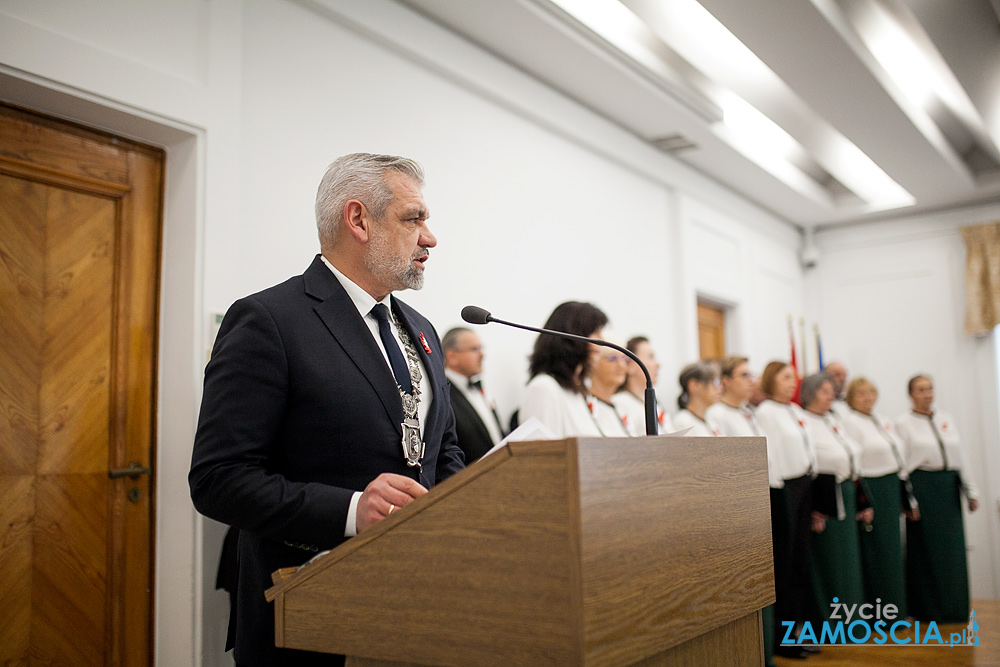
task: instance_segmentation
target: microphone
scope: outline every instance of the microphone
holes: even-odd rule
[[[490,313],[484,309],[473,305],[470,305],[463,308],[461,312],[461,317],[468,323],[482,325],[492,321],[492,317]]]
[[[559,331],[532,327],[503,320],[493,317],[490,312],[477,306],[469,305],[462,309],[461,314],[463,320],[468,323],[479,325],[495,322],[508,326],[542,334],[552,335],[611,348],[620,351],[636,362],[645,375],[646,381],[646,388],[644,394],[644,404],[646,435],[657,435],[658,431],[656,415],[656,399],[650,373],[643,362],[632,352],[623,347],[605,340],[586,337]]]

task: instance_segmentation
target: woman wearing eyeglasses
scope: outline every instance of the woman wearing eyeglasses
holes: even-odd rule
[[[607,347],[598,347],[594,352],[590,378],[591,382],[590,389],[589,406],[601,435],[608,437],[631,437],[623,418],[612,401],[614,393],[625,381],[629,359],[624,353]]]
[[[706,411],[712,405],[719,401],[721,393],[721,384],[717,367],[708,362],[696,362],[685,367],[678,378],[682,391],[676,402],[680,409],[672,419],[673,427],[679,431],[688,429],[686,436],[719,436],[705,420]]]
[[[713,429],[723,436],[764,436],[753,410],[748,405],[755,388],[754,379],[749,369],[747,357],[731,356],[723,359],[720,363],[722,390],[721,400],[709,407],[706,413],[706,420]],[[774,618],[774,606],[770,605],[763,609],[763,627],[765,642],[765,665],[772,665],[775,639]],[[780,492],[784,485],[777,463],[773,460],[770,448],[766,448],[767,452],[768,478],[771,495]]]
[[[747,357],[730,356],[720,361],[721,399],[706,410],[706,420],[710,426],[722,436],[759,436],[763,435],[753,411],[749,407],[748,402],[753,391],[753,377],[749,370]]]
[[[913,409],[898,418],[896,424],[897,431],[907,450],[907,469],[920,512],[920,520],[908,520],[906,524],[906,572],[908,613],[915,618],[943,623],[963,623],[967,621],[970,608],[966,549],[961,500],[961,494],[965,493],[970,513],[978,508],[978,492],[970,477],[963,469],[961,440],[953,418],[945,412],[934,409],[934,390],[931,378],[925,375],[917,375],[909,380],[908,389]]]

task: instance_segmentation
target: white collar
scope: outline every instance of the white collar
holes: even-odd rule
[[[471,379],[449,368],[445,368],[445,373],[452,385],[458,387],[463,390],[467,390]]]
[[[321,258],[324,264],[330,269],[341,284],[358,310],[362,317],[367,316],[376,303],[383,303],[391,312],[391,293],[385,297],[382,301],[378,302],[369,294],[335,267],[326,257],[321,254]]]

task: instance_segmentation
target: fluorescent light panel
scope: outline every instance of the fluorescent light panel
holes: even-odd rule
[[[842,192],[840,187],[826,188],[823,182],[836,181],[858,196],[869,210],[881,210],[911,205],[915,200],[858,148],[840,134],[835,141],[825,142],[821,160],[765,114],[712,75],[723,70],[762,91],[773,88],[778,76],[696,0],[569,0],[549,0],[643,66],[659,73],[666,66],[655,50],[649,48],[650,33],[706,78],[707,82],[688,82],[722,109],[723,121],[709,124],[714,134],[773,176],[801,194],[831,208],[850,199],[838,197]],[[784,87],[774,91],[774,99],[790,94]],[[804,157],[809,161],[808,168],[801,169]],[[826,178],[816,179],[815,174],[824,174]]]

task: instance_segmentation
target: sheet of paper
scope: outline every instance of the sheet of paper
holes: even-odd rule
[[[535,417],[531,417],[509,434],[499,443],[489,450],[482,458],[488,456],[503,447],[509,442],[551,440],[558,440],[559,438],[539,420]]]

